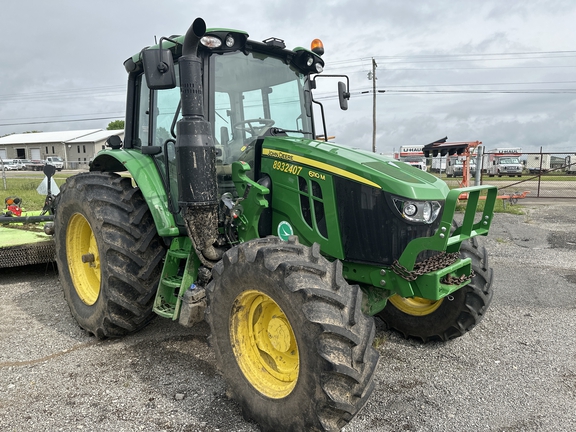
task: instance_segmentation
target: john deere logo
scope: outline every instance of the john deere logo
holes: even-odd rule
[[[292,227],[287,221],[283,221],[281,222],[280,222],[277,228],[278,237],[284,241],[287,241],[290,236],[294,234],[294,232]]]

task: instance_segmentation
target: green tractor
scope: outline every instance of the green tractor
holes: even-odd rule
[[[98,338],[117,337],[142,329],[156,314],[189,326],[206,319],[211,329],[210,341],[230,393],[248,417],[266,431],[339,430],[359,412],[371,394],[379,355],[372,345],[375,329],[374,316],[380,317],[388,327],[420,340],[447,340],[464,334],[480,321],[490,302],[492,274],[486,254],[473,237],[487,234],[492,220],[496,188],[479,187],[451,190],[438,178],[392,159],[328,142],[322,108],[323,140],[317,136],[313,108],[313,91],[323,69],[322,48],[287,50],[282,39],[250,40],[245,32],[227,29],[207,29],[203,20],[197,19],[184,36],[164,38],[125,61],[128,79],[125,142],[113,137],[94,159],[89,172],[68,179],[55,203],[55,230],[57,257],[65,297],[78,324]],[[457,200],[465,192],[468,202],[460,227],[453,224]],[[340,107],[347,108],[349,84],[338,82]],[[476,212],[479,199],[486,199],[483,213]]]

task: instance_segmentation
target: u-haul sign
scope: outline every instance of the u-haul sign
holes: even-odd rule
[[[496,155],[506,155],[510,156],[511,155],[515,155],[520,156],[522,153],[521,148],[517,147],[515,148],[498,148],[490,150],[489,150],[485,153],[488,153]]]
[[[424,146],[401,146],[399,152],[401,157],[402,156],[406,156],[413,155],[413,156],[417,155],[419,156],[424,154],[422,150]]]

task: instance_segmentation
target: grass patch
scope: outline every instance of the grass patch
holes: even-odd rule
[[[497,199],[495,203],[494,213],[505,213],[517,215],[523,215],[525,214],[523,206],[517,205],[511,205],[508,200]],[[459,201],[456,208],[457,211],[463,211],[466,209],[467,203],[466,201]],[[484,210],[485,202],[480,200],[477,207],[477,212],[481,212]]]
[[[372,346],[376,349],[380,348],[382,346],[387,342],[387,338],[384,336],[382,336],[376,335],[373,340],[373,342]]]
[[[32,175],[26,178],[8,177],[6,179],[6,188],[4,188],[4,181],[0,177],[0,204],[4,209],[4,199],[13,196],[21,198],[22,202],[21,206],[25,211],[40,210],[44,207],[45,195],[41,195],[36,191],[45,176],[41,173],[40,173],[33,176]],[[69,175],[63,175],[56,177],[55,175],[54,179],[59,188],[64,183]]]

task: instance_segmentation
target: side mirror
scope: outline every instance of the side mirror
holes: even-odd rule
[[[176,80],[172,53],[167,49],[144,49],[141,53],[146,78],[148,86],[151,90],[171,89],[176,87]]]
[[[350,93],[347,91],[346,84],[343,82],[339,81],[338,84],[338,91],[339,97],[340,107],[343,111],[348,109],[348,101],[350,97]]]

